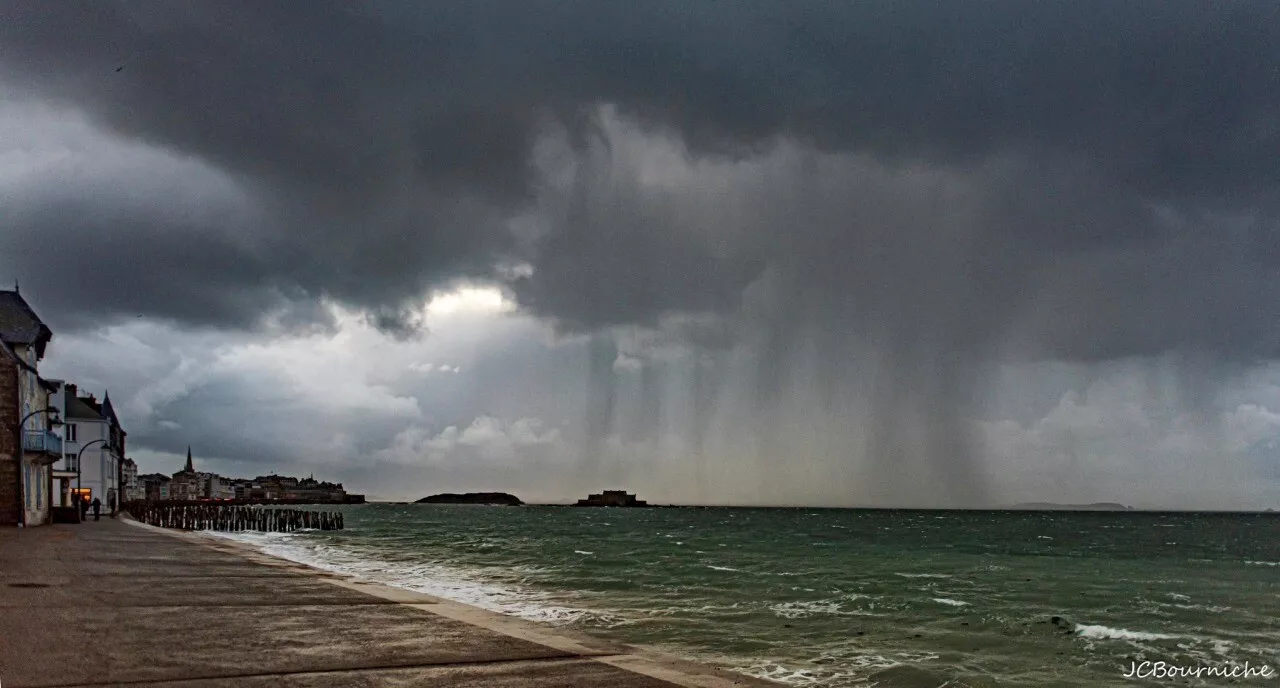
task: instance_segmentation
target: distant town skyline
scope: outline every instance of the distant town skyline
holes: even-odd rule
[[[364,501],[363,495],[352,495],[346,491],[341,483],[315,479],[314,474],[304,478],[271,473],[249,477],[233,476],[196,468],[192,451],[188,446],[185,463],[181,469],[170,474],[159,472],[135,474],[142,493],[129,498],[152,501],[217,500],[284,500],[335,503],[360,503]]]

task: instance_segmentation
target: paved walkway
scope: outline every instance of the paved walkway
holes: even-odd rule
[[[235,543],[103,518],[102,522],[0,530],[0,684],[5,688],[120,685],[201,687],[256,687],[422,686],[495,687],[608,686],[612,688],[669,688],[676,685],[712,688],[772,685],[709,667],[660,659],[416,593],[361,583],[258,554]]]

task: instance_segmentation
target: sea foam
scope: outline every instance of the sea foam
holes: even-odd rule
[[[432,563],[400,563],[381,560],[353,550],[308,542],[292,533],[209,533],[216,536],[251,544],[266,554],[326,571],[355,576],[365,580],[423,593],[530,620],[558,624],[581,623],[612,625],[622,620],[610,614],[556,604],[541,595],[519,587],[488,582],[484,573]]]
[[[932,598],[934,602],[947,605],[954,606],[967,606],[970,604],[968,602],[947,598]]]
[[[1113,628],[1102,625],[1077,624],[1075,628],[1076,633],[1081,637],[1096,639],[1136,640],[1143,641],[1175,639],[1181,636]]]

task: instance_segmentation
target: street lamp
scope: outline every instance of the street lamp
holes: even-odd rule
[[[19,503],[21,514],[21,524],[24,528],[27,524],[27,513],[25,487],[22,479],[24,463],[25,423],[34,416],[45,413],[52,415],[49,424],[55,427],[64,424],[57,416],[60,410],[52,405],[45,408],[30,412],[20,420],[19,429],[17,461],[17,476]]]
[[[77,482],[76,484],[77,504],[75,505],[78,511],[80,509],[79,498],[81,494],[81,456],[86,449],[95,444],[107,442],[109,438],[104,438],[91,441],[82,445],[76,456]]]

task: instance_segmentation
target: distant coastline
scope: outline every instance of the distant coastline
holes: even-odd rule
[[[1020,503],[1015,505],[959,508],[955,507],[921,507],[917,506],[901,507],[870,506],[794,505],[724,504],[650,504],[646,507],[657,509],[714,509],[860,511],[878,512],[887,511],[916,512],[990,512],[1027,511],[1077,511],[1122,512],[1140,514],[1183,513],[1263,514],[1280,517],[1280,512],[1273,508],[1199,509],[1178,509],[1135,507],[1117,503],[1077,504],[1035,503]],[[569,508],[577,506],[573,501],[536,501],[521,504],[528,507]],[[381,504],[406,505],[416,503],[426,503],[425,499],[414,501],[373,500],[368,503]]]
[[[1015,510],[1073,511],[1135,511],[1133,507],[1118,503],[1101,502],[1086,504],[1064,504],[1041,502],[1028,502],[1013,505],[1011,508]]]

